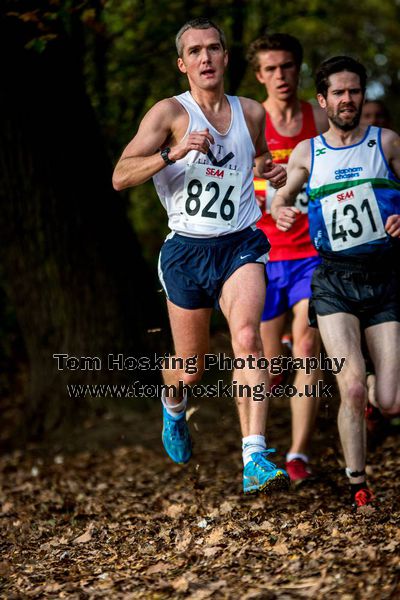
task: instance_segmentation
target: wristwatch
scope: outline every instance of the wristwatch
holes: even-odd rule
[[[162,150],[161,151],[161,156],[167,165],[170,165],[175,163],[176,161],[170,159],[168,155],[169,155],[170,149],[171,148],[167,147]]]

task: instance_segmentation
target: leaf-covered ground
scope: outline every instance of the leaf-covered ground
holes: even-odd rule
[[[206,401],[189,419],[195,443],[194,459],[185,467],[174,465],[163,453],[160,440],[161,418],[158,404],[144,413],[110,412],[100,421],[87,421],[66,446],[39,446],[2,456],[0,504],[1,550],[0,567],[1,597],[9,599],[38,598],[116,599],[143,598],[228,598],[257,599],[288,598],[355,599],[400,598],[399,571],[400,534],[398,504],[400,480],[398,436],[391,436],[370,458],[368,472],[380,501],[377,509],[354,513],[348,505],[348,491],[336,447],[335,402],[322,406],[314,446],[316,481],[304,488],[271,497],[243,497],[241,493],[241,466],[240,439],[234,406],[226,400]],[[269,431],[270,442],[279,448],[278,462],[287,448],[289,426],[287,406],[281,399],[272,407]]]

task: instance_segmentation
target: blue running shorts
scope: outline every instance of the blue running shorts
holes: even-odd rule
[[[320,264],[321,259],[317,256],[305,258],[271,262],[266,265],[268,284],[265,304],[261,320],[268,321],[285,313],[298,302],[303,299],[307,299],[311,297],[311,282],[314,270]]]
[[[158,270],[160,281],[169,300],[177,306],[188,309],[209,308],[219,308],[219,299],[224,282],[239,268],[248,263],[267,263],[270,244],[265,234],[254,226],[234,233],[212,238],[193,238],[174,233],[165,240],[160,253]]]

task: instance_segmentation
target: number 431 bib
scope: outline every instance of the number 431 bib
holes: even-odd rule
[[[330,195],[321,200],[322,211],[332,250],[337,251],[348,249],[385,237],[386,234],[377,202],[371,183],[367,183],[352,187]]]
[[[204,225],[211,225],[228,229],[234,228],[237,222],[242,185],[242,172],[215,166],[195,163],[187,166],[185,173],[183,204],[183,217],[186,222]]]

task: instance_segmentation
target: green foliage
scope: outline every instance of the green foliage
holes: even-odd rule
[[[398,43],[400,2],[369,0],[359,3],[354,1],[334,0],[329,3],[318,0],[291,0],[281,3],[267,3],[261,0],[246,2],[231,0],[222,5],[218,2],[189,2],[181,0],[166,1],[108,0],[101,15],[108,41],[106,60],[106,89],[102,104],[97,106],[115,160],[122,148],[133,136],[144,113],[159,99],[179,93],[186,88],[186,81],[177,70],[174,37],[181,24],[195,16],[208,16],[216,20],[226,32],[230,51],[230,68],[227,73],[226,88],[230,93],[237,93],[264,100],[264,90],[257,82],[251,69],[246,67],[243,59],[248,44],[263,32],[285,31],[299,37],[304,46],[305,59],[302,71],[301,96],[308,99],[314,97],[313,71],[321,61],[336,54],[349,54],[359,58],[367,67],[371,81],[383,87],[369,86],[373,94],[382,89],[393,112],[400,83],[399,79],[400,49]],[[132,207],[130,213],[134,225],[142,240],[146,240],[145,251],[155,261],[155,251],[166,231],[166,217],[151,184],[131,190],[130,196]],[[397,115],[393,115],[395,125],[398,125]],[[92,88],[92,98],[96,98],[96,91]]]
[[[7,0],[8,17],[22,19],[33,31],[27,47],[42,53],[64,31],[70,36],[82,61],[85,83],[102,126],[112,160],[116,160],[123,147],[133,136],[144,113],[158,100],[186,90],[186,79],[176,70],[175,33],[186,20],[199,16],[207,16],[215,20],[226,31],[230,52],[230,60],[226,80],[226,91],[264,100],[264,93],[244,59],[246,48],[253,39],[264,32],[285,31],[298,37],[304,45],[304,59],[300,93],[303,98],[314,98],[313,71],[322,60],[336,54],[350,54],[360,59],[367,67],[370,78],[369,94],[383,94],[393,117],[393,126],[400,130],[400,115],[396,114],[397,97],[400,91],[400,48],[399,43],[400,0],[365,0],[361,3],[354,0],[288,0],[274,3],[261,0],[227,0],[223,4],[216,0],[83,0],[77,3],[72,0],[23,1]],[[152,186],[148,184],[131,191],[131,219],[145,246],[148,257],[152,257],[166,232],[166,217]]]

